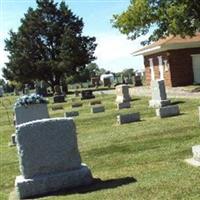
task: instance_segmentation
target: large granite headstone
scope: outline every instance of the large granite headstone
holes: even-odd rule
[[[131,101],[131,98],[129,92],[129,86],[125,85],[120,85],[116,86],[116,96],[117,94],[116,102],[119,103],[127,102]]]
[[[165,106],[170,105],[170,100],[167,99],[167,95],[166,93],[164,80],[154,80],[151,82],[151,86],[152,98],[149,102],[149,106],[152,107],[157,108]]]
[[[16,177],[15,186],[17,192],[20,198],[30,198],[36,196],[40,196],[59,191],[61,190],[78,186],[91,184],[93,180],[90,169],[86,165],[81,163],[81,158],[78,149],[75,124],[72,118],[55,118],[53,119],[46,119],[25,123],[18,126],[17,131],[17,146],[19,157],[20,169],[21,175]]]

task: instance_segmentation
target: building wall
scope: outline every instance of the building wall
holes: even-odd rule
[[[162,56],[162,62],[164,69],[164,76],[165,84],[168,86],[172,86],[171,79],[170,67],[164,66],[165,63],[163,62],[166,61],[169,65],[169,57],[168,52],[161,52],[156,54],[145,56],[144,57],[145,72],[146,80],[146,84],[149,85],[150,85],[151,79],[151,72],[149,59],[151,59],[152,57],[153,61],[154,69],[155,79],[159,79],[160,77],[159,65],[158,56]]]
[[[146,56],[144,56],[145,73],[146,79],[146,84],[150,86],[151,78],[151,73],[149,59],[151,58],[153,59],[154,69],[155,79],[159,79],[160,77],[159,67],[158,56],[162,56],[163,63],[164,69],[164,78],[166,86],[170,86],[174,87],[179,86],[183,86],[193,84],[193,74],[192,59],[191,54],[200,54],[200,48],[194,48],[190,49],[185,49],[171,50],[163,52]],[[168,64],[168,67],[164,65],[164,60],[166,60]]]
[[[169,51],[170,57],[169,55],[169,60],[170,68],[171,72],[172,86],[182,86],[194,84],[192,83],[194,82],[193,73],[192,56],[190,55],[195,54],[200,54],[200,48],[195,48],[191,49],[187,49],[171,50]]]

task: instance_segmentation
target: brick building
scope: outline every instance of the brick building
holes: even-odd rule
[[[164,79],[167,86],[173,86],[171,87],[179,86],[183,86],[187,85],[200,83],[200,32],[193,37],[182,38],[178,36],[171,36],[164,39],[161,39],[156,42],[137,51],[132,54],[135,56],[140,55],[144,55],[144,59],[146,82],[149,86],[151,80],[158,79]]]

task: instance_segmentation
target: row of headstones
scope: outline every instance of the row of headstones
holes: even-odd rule
[[[152,95],[152,99],[149,103],[150,106],[153,107],[160,107],[156,109],[156,115],[161,117],[165,117],[179,115],[180,113],[180,111],[178,105],[170,105],[170,100],[167,99],[167,97],[165,89],[164,80],[156,80],[151,83]],[[192,147],[192,151],[193,157],[185,160],[188,164],[195,166],[200,166],[200,145],[196,145]],[[200,118],[200,106],[198,109],[199,115],[199,120]]]
[[[69,188],[81,185],[86,185],[91,184],[93,180],[91,172],[87,166],[81,163],[80,155],[78,149],[75,124],[73,120],[69,118],[60,118],[48,119],[48,110],[45,116],[38,115],[41,120],[32,121],[25,123],[21,123],[17,122],[16,135],[17,146],[20,163],[20,170],[22,175],[16,177],[15,186],[20,198],[29,198],[35,196],[42,195],[57,191],[65,188]],[[28,110],[28,107],[24,108]],[[47,119],[41,119],[46,117]]]

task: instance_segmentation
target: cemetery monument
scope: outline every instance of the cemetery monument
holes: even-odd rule
[[[90,169],[86,165],[81,163],[81,158],[78,149],[75,124],[72,118],[55,118],[51,119],[46,119],[38,120],[22,124],[18,126],[16,136],[19,157],[20,169],[21,175],[17,176],[15,182],[15,188],[18,194],[19,198],[30,198],[36,196],[40,196],[59,191],[62,189],[72,188],[78,186],[91,184],[93,180]]]
[[[151,85],[152,98],[149,102],[149,106],[155,108],[157,108],[165,106],[170,105],[170,100],[167,99],[167,95],[166,93],[164,80],[152,80]]]

